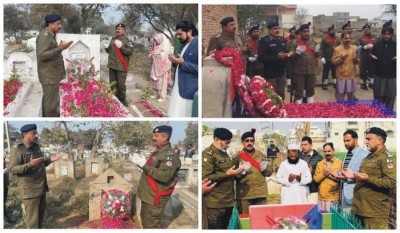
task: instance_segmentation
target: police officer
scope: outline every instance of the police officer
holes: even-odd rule
[[[329,72],[331,72],[333,81],[335,86],[336,82],[335,67],[331,62],[332,56],[335,48],[336,46],[336,35],[335,37],[336,32],[334,27],[333,23],[332,26],[328,28],[328,32],[322,39],[320,44],[321,56],[321,60],[323,64],[322,84],[321,88],[326,91],[328,88],[327,83],[328,85],[328,78]]]
[[[255,139],[254,134],[256,129],[252,129],[251,131],[243,133],[241,137],[243,148],[233,160],[236,167],[243,167],[244,171],[236,178],[236,199],[238,203],[238,210],[240,214],[248,214],[250,205],[260,205],[267,204],[267,198],[268,190],[265,176],[271,176],[272,172],[272,166],[267,160],[261,151],[256,150],[254,147]]]
[[[207,179],[213,183],[217,182],[217,184],[211,192],[202,196],[206,206],[206,212],[207,216],[203,216],[203,218],[207,218],[209,229],[227,229],[234,205],[234,177],[240,174],[243,170],[243,168],[239,168],[235,169],[235,166],[227,153],[232,138],[232,134],[228,129],[222,128],[216,128],[214,131],[214,140],[212,144],[202,152],[202,156],[203,160],[202,165],[202,179]]]
[[[222,28],[222,32],[218,34],[213,36],[210,40],[207,50],[207,54],[209,55],[213,54],[215,50],[221,50],[226,47],[231,48],[236,48],[242,54],[244,53],[243,52],[247,51],[247,47],[243,47],[243,44],[241,39],[237,33],[236,35],[236,22],[235,22],[233,17],[227,17],[223,19],[220,22]]]
[[[46,170],[46,166],[62,157],[60,154],[51,156],[51,158],[44,158],[43,153],[40,148],[39,144],[37,144],[38,138],[37,128],[36,124],[23,125],[20,130],[22,135],[22,143],[19,144],[11,150],[10,163],[10,173],[18,177],[18,186],[20,197],[22,200],[22,208],[27,229],[33,229],[42,228],[42,226],[46,205],[46,192],[49,191],[47,183]]]
[[[61,16],[58,14],[52,14],[45,17],[45,21],[46,29],[39,33],[36,40],[36,49],[37,63],[39,82],[41,83],[43,91],[42,104],[42,113],[43,117],[59,117],[58,106],[59,108],[59,85],[61,80],[65,78],[66,73],[63,58],[61,52],[69,47],[74,41],[65,42],[61,41],[59,45],[56,40],[56,35],[61,29]]]
[[[292,83],[292,79],[291,64],[291,60],[289,59],[287,59],[286,64],[286,78],[287,88],[287,92],[291,92],[293,88]],[[293,27],[289,29],[289,36],[286,37],[285,40],[287,44],[287,48],[289,52],[290,50],[290,44],[297,40],[296,37],[298,34],[298,29],[297,31],[295,24]]]
[[[260,26],[259,24],[255,24],[249,29],[248,34],[248,39],[246,42],[245,47],[249,48],[244,53],[244,55],[246,59],[246,75],[251,78],[257,75],[262,75],[263,69],[263,64],[258,61],[259,42],[260,40]]]
[[[110,43],[105,43],[104,45],[105,51],[109,54],[108,58],[108,62],[109,74],[110,83],[116,82],[116,85],[112,87],[116,91],[115,94],[119,101],[126,106],[128,106],[126,99],[126,81],[129,64],[130,57],[133,53],[133,44],[125,35],[125,25],[121,23],[116,25],[116,29],[115,34]]]
[[[388,229],[388,220],[390,209],[390,204],[389,199],[391,190],[396,188],[396,162],[395,158],[386,148],[385,143],[387,135],[383,129],[375,127],[373,127],[366,130],[365,143],[367,148],[370,152],[368,156],[362,161],[359,172],[354,172],[350,169],[344,169],[343,174],[347,178],[356,180],[354,191],[353,201],[351,211],[353,213],[358,217],[365,228],[370,229]]]
[[[286,43],[283,37],[278,36],[280,32],[279,30],[280,28],[278,22],[270,22],[267,26],[269,35],[263,37],[260,42],[259,49],[259,61],[264,64],[264,78],[269,82],[270,82],[275,89],[278,95],[284,100],[285,94],[285,77],[284,77],[287,60],[289,58],[294,54],[292,52],[288,52]]]
[[[351,35],[352,32],[351,27],[350,21],[347,21],[344,25],[343,23],[341,30],[342,28],[342,32],[340,33],[349,33]],[[339,46],[342,42],[340,37],[338,38],[336,38],[336,46]],[[352,44],[354,44],[353,42]]]
[[[154,127],[153,132],[153,142],[156,150],[150,155],[149,160],[136,153],[129,159],[138,166],[143,169],[143,172],[140,179],[137,194],[139,199],[141,199],[141,210],[140,215],[143,228],[160,228],[163,219],[165,206],[170,199],[178,178],[178,171],[181,167],[181,163],[179,157],[174,151],[169,141],[172,134],[172,127],[165,125]]]
[[[307,103],[313,103],[314,101],[316,74],[318,63],[318,57],[320,54],[320,47],[309,35],[309,27],[311,23],[300,25],[299,31],[300,39],[295,42],[291,44],[290,49],[293,53],[292,59],[291,70],[293,76],[293,80],[295,84],[295,102],[301,105],[303,96],[303,91],[305,88],[307,100]]]
[[[373,70],[374,66],[372,61],[370,57],[376,38],[372,35],[371,30],[371,26],[367,22],[362,28],[364,32],[364,34],[359,38],[357,42],[359,46],[361,46],[360,62],[359,67],[359,71],[360,79],[362,80],[361,89],[368,90],[367,83],[367,77],[370,77],[373,81],[375,71]]]

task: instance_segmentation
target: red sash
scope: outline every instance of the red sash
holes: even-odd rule
[[[261,170],[260,165],[258,162],[249,156],[244,152],[243,152],[239,154],[239,157],[243,160],[247,162],[250,162],[251,165],[259,171]]]
[[[290,36],[287,36],[285,39],[288,44],[291,40]]]
[[[126,72],[127,71],[129,62],[125,60],[121,52],[120,48],[118,48],[114,43],[114,48],[116,52],[118,58],[122,64],[123,66],[124,72]]]
[[[329,34],[325,34],[325,37],[330,41],[333,46],[337,45],[336,44],[336,43],[335,39],[330,36]]]
[[[171,189],[163,191],[160,192],[159,190],[156,182],[151,176],[147,175],[146,176],[147,180],[151,188],[155,193],[154,200],[154,205],[157,206],[158,206],[160,202],[160,198],[163,196],[171,195],[174,190],[175,185],[176,185],[176,180],[174,186],[172,189]],[[153,153],[148,160],[147,163],[147,165],[151,166],[152,165],[153,155]]]
[[[250,46],[255,52],[257,55],[258,53],[258,48],[256,44],[253,40],[249,39],[248,42]]]
[[[301,46],[304,46],[306,48],[306,52],[308,53],[315,58],[316,66],[318,66],[318,61],[316,56],[313,50],[311,50],[309,46],[301,40],[297,40],[297,44]]]
[[[367,43],[368,44],[372,44],[373,46],[374,42],[371,38],[366,36],[367,35],[362,35],[362,39],[364,39]]]

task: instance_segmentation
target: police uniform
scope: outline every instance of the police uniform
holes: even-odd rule
[[[60,104],[59,95],[59,91],[60,81],[65,78],[66,73],[62,53],[61,55],[62,50],[56,41],[56,35],[48,27],[38,34],[36,41],[36,49],[37,63],[39,82],[41,83],[43,91],[42,106],[42,113],[43,117],[59,117],[58,109]],[[60,15],[50,15],[45,18],[46,23],[49,23],[57,21],[61,19]]]
[[[35,159],[36,158],[44,157],[39,145],[35,143],[30,145],[24,141],[13,148],[12,147],[10,159],[10,173],[18,177],[18,185],[19,195],[22,200],[22,208],[26,225],[28,229],[33,229],[42,228],[46,205],[46,194],[49,190],[47,185],[46,168],[51,162],[51,158],[46,158],[42,164],[34,168],[30,160],[31,158]],[[32,125],[27,125],[32,128],[21,128],[22,133],[35,129]]]
[[[238,34],[230,35],[226,34],[222,31],[221,33],[214,36],[210,39],[210,42],[207,51],[207,53],[214,50],[221,50],[226,47],[229,48],[236,48],[240,51],[242,50],[243,44],[241,39],[239,35]]]
[[[126,104],[126,82],[127,74],[129,66],[130,57],[133,53],[133,44],[125,35],[121,38],[113,38],[108,47],[104,50],[109,54],[108,58],[108,62],[109,74],[110,83],[116,82],[116,85],[112,88],[117,91],[115,94],[121,103]],[[120,49],[114,44],[117,39],[123,43]],[[121,27],[125,28],[124,24],[119,24],[115,27]]]
[[[359,217],[363,224],[368,229],[388,229],[388,220],[390,209],[390,204],[389,199],[391,190],[396,188],[396,158],[384,146],[377,151],[368,155],[361,163],[359,172],[368,174],[368,181],[356,181],[351,212],[355,214]],[[374,127],[367,131],[367,134],[372,132]]]
[[[335,68],[331,61],[334,50],[336,46],[336,40],[335,35],[333,38],[328,32],[322,39],[320,43],[321,58],[324,58],[326,62],[323,65],[322,83],[322,87],[325,91],[327,89],[327,85],[329,72],[331,72],[332,76],[332,79],[336,79],[336,75]],[[334,25],[333,25],[327,30],[329,31],[332,29],[334,29]]]
[[[271,176],[272,172],[272,168],[271,164],[268,164],[267,168],[263,171],[258,170],[255,166],[251,166],[251,167],[246,173],[246,174],[241,176],[236,179],[236,199],[238,202],[238,209],[240,214],[249,214],[249,205],[260,205],[267,204],[268,187],[264,176]],[[267,161],[267,160],[261,151],[255,150],[254,154],[250,158],[259,164],[263,161]],[[238,155],[233,159],[233,163],[237,167],[239,167],[239,163],[247,162],[240,157],[240,153],[245,153],[244,151],[240,151]]]
[[[163,147],[152,154],[148,160],[146,165],[143,166],[143,172],[140,179],[137,194],[139,199],[141,199],[141,212],[140,214],[143,228],[161,228],[161,222],[164,216],[164,210],[167,203],[170,199],[178,178],[178,172],[181,166],[181,163],[179,158],[171,146],[171,144],[168,144]]]
[[[368,49],[364,49],[364,45],[370,44],[374,45],[375,40],[376,42],[376,37],[372,36],[363,35],[357,40],[357,45],[362,46],[361,49],[359,68],[359,76],[362,81],[363,81],[362,88],[366,90],[368,89],[366,85],[367,79],[367,77],[374,78],[375,71],[374,70],[375,65],[374,64],[370,57],[371,51],[372,53],[372,48]],[[371,27],[368,25],[364,25],[363,29],[366,27]]]
[[[259,43],[260,39],[253,40],[253,38],[251,38],[251,33],[255,30],[259,30],[259,24],[257,24],[252,26],[249,30],[249,37],[245,44],[245,47],[247,47],[247,51],[243,52],[246,59],[246,75],[251,78],[257,75],[262,75],[264,65],[257,60],[259,48]],[[256,58],[256,60],[254,61],[250,61],[249,58],[251,57]]]
[[[210,193],[204,195],[207,216],[202,217],[208,219],[209,229],[227,229],[228,224],[231,216],[234,204],[234,177],[229,177],[226,173],[233,165],[233,164],[230,158],[226,153],[222,153],[217,147],[212,144],[202,152],[202,179],[208,178],[212,183],[217,182],[217,184]]]

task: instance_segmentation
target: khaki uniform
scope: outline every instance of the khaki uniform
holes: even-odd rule
[[[372,51],[372,48],[367,50],[362,47],[361,50],[359,67],[359,71],[360,79],[364,81],[363,82],[365,85],[367,78],[367,77],[374,78],[375,72],[374,68],[375,66],[374,62],[371,60],[370,55]],[[362,46],[369,44],[366,40],[363,39],[363,37],[360,37],[357,42],[357,45]],[[374,42],[376,42],[376,37],[371,36],[370,39]]]
[[[372,154],[369,154],[361,163],[359,172],[368,174],[368,181],[356,181],[352,206],[351,211],[353,213],[360,217],[364,225],[368,229],[388,229],[388,220],[390,209],[390,205],[389,198],[391,190],[396,188],[396,158],[384,147]]]
[[[236,198],[238,202],[238,209],[240,214],[249,214],[249,205],[258,205],[267,204],[267,200],[268,190],[267,183],[265,177],[267,176],[271,176],[273,171],[270,163],[264,171],[258,171],[255,167],[251,166],[250,170],[248,170],[246,174],[241,176],[236,179]],[[261,151],[256,150],[252,157],[256,162],[260,163],[267,160]],[[238,156],[244,151],[242,151],[234,158],[233,162],[237,168],[240,165],[238,164],[246,162]]]
[[[335,67],[332,63],[331,61],[333,53],[334,50],[336,46],[334,42],[334,44],[327,38],[326,38],[326,34],[322,39],[320,44],[321,58],[325,58],[327,63],[323,64],[322,84],[327,84],[327,79],[328,79],[329,72],[332,72],[332,79],[336,79]],[[335,40],[336,40],[334,36],[333,38]]]
[[[217,182],[217,184],[210,193],[204,195],[204,199],[206,207],[207,215],[202,217],[208,219],[209,229],[225,229],[227,228],[234,204],[234,177],[227,176],[226,172],[234,165],[228,155],[223,153],[216,147],[212,144],[202,152],[202,179],[208,178],[212,183]]]
[[[236,48],[240,50],[240,52],[243,47],[243,44],[241,39],[239,35],[238,34],[232,35],[228,35],[223,32],[221,33],[216,35],[211,38],[209,44],[207,51],[207,55],[210,52],[214,50],[221,50],[226,47],[231,48]]]
[[[302,99],[303,95],[303,90],[306,89],[306,96],[310,97],[314,96],[315,92],[316,72],[318,65],[317,59],[318,55],[315,57],[311,55],[306,51],[299,55],[295,52],[298,45],[298,41],[295,41],[290,44],[290,50],[296,53],[292,61],[291,66],[291,72],[293,76],[293,81],[295,84],[295,99],[297,100]],[[313,52],[315,46],[318,44],[310,38],[308,43],[306,43]]]
[[[21,200],[22,198],[22,203],[25,223],[28,229],[33,229],[42,228],[42,222],[43,222],[46,204],[45,197],[46,199],[46,194],[49,190],[47,185],[46,168],[52,161],[49,159],[45,159],[41,165],[34,168],[30,161],[30,158],[39,158],[44,156],[38,144],[30,145],[24,142],[19,144],[17,147],[12,148],[10,159],[10,173],[18,177],[18,187]]]
[[[59,93],[59,85],[61,80],[65,78],[66,73],[61,49],[58,45],[55,38],[56,34],[47,28],[39,34],[36,41],[36,53],[37,59],[38,77],[43,89],[42,107],[42,111],[43,117],[59,117],[58,109],[60,104]]]
[[[155,181],[159,192],[161,192],[174,189],[174,187],[177,181],[178,171],[180,169],[181,165],[180,159],[174,151],[170,144],[168,144],[153,154],[152,164],[150,165],[146,164],[143,168],[143,172],[140,179],[137,193],[138,197],[141,201],[142,205],[140,214],[143,228],[159,228],[164,215],[164,209],[172,194],[166,195],[162,195],[159,200],[159,205],[154,205],[156,193],[151,187],[146,176],[152,177]]]
[[[108,48],[105,49],[108,54],[109,54],[108,59],[108,63],[110,83],[112,82],[116,82],[116,85],[112,88],[116,90],[115,96],[125,105],[126,100],[126,81],[128,68],[127,66],[125,70],[123,64],[120,60],[115,49],[114,41],[117,39],[113,38],[110,43]],[[133,53],[133,43],[125,36],[121,39],[119,39],[122,43],[120,50],[123,58],[125,62],[129,64],[130,57]]]
[[[246,42],[245,46],[249,49],[244,53],[244,55],[246,59],[246,75],[251,78],[257,75],[258,75],[262,76],[264,65],[260,62],[257,60],[253,62],[249,61],[249,57],[258,57],[258,52],[259,40],[253,41],[250,37]],[[255,44],[255,49],[254,47]]]

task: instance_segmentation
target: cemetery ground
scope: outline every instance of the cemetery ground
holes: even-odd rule
[[[48,179],[49,191],[46,197],[47,205],[43,228],[51,229],[84,228],[91,228],[94,223],[88,221],[89,217],[90,183],[99,176],[92,176],[85,178],[85,164],[79,161],[75,163],[75,180],[68,177],[63,177],[56,179]],[[197,186],[192,186],[188,187],[176,187],[173,195],[178,194],[183,205],[183,209],[178,216],[172,216],[167,222],[171,224],[167,227],[172,229],[183,228],[197,228],[198,224],[197,197]],[[25,228],[25,224],[23,220],[21,208],[21,202],[18,196],[17,177],[10,175],[10,182],[8,198],[6,204],[6,209],[9,215],[16,220],[15,223],[4,225],[4,229],[18,229]],[[109,167],[122,176],[126,173],[132,173],[133,190],[137,190],[137,185],[139,181],[141,173],[139,169],[133,164],[126,161],[111,160]],[[136,204],[132,209],[133,215],[132,219],[134,228],[142,228],[140,223],[138,207],[140,200],[136,200]],[[51,170],[47,171],[48,177],[52,176]],[[193,199],[196,199],[196,203],[193,203]]]

